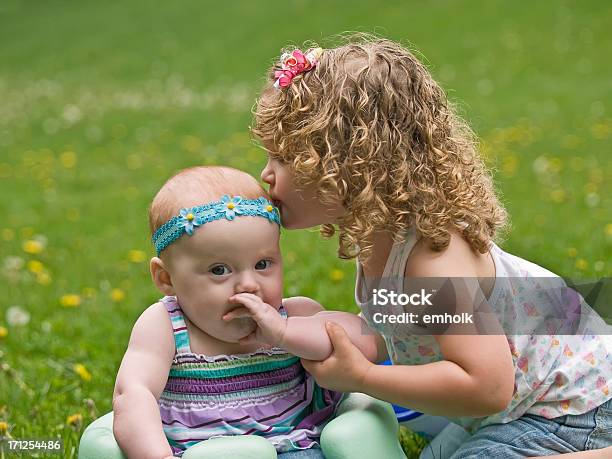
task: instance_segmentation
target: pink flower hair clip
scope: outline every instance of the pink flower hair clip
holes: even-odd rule
[[[308,71],[315,67],[320,57],[323,52],[323,48],[310,48],[304,54],[301,50],[297,49],[290,53],[283,53],[280,59],[281,69],[274,72],[274,76],[276,80],[273,86],[278,89],[289,86],[295,76]]]

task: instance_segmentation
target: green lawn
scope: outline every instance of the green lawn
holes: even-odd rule
[[[67,457],[73,457],[82,427],[110,409],[114,379],[134,319],[159,296],[149,279],[147,260],[152,254],[147,233],[146,209],[157,188],[177,169],[198,164],[227,164],[257,174],[266,160],[249,135],[250,111],[266,70],[284,45],[322,39],[345,30],[373,31],[416,47],[478,134],[513,222],[502,247],[563,275],[589,279],[612,275],[612,202],[610,197],[612,120],[611,37],[612,6],[606,1],[505,3],[501,1],[369,2],[267,2],[41,1],[4,0],[0,7],[0,247],[0,427],[16,438],[64,436]],[[352,297],[354,264],[335,259],[335,241],[321,241],[315,230],[283,233],[287,295],[310,295],[330,308],[356,310]],[[26,325],[14,324],[14,312],[30,314]]]

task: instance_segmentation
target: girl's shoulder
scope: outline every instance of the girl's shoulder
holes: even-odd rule
[[[428,240],[424,238],[419,238],[412,249],[406,263],[405,270],[405,277],[474,277],[491,278],[495,277],[495,266],[490,252],[483,254],[475,251],[464,237],[456,229],[449,229],[450,239],[448,246],[440,251],[434,250]]]

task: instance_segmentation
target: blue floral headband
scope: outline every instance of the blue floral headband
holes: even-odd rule
[[[239,196],[230,197],[224,194],[221,200],[196,207],[181,209],[179,215],[174,217],[157,229],[152,238],[158,256],[167,247],[186,233],[191,236],[195,228],[209,222],[225,218],[231,221],[237,216],[261,216],[279,225],[281,224],[279,210],[263,196],[250,201]]]

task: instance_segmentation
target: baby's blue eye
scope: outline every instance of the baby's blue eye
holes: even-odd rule
[[[266,269],[270,266],[272,262],[269,260],[261,260],[256,263],[255,268],[257,270],[262,270]]]
[[[231,272],[227,266],[225,265],[215,265],[209,270],[213,275],[217,276],[221,276],[227,274]]]

